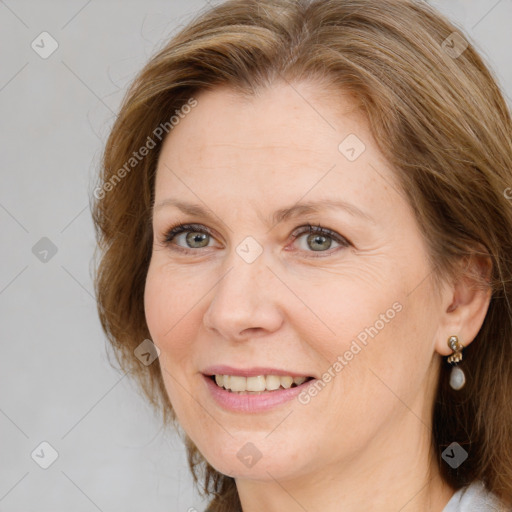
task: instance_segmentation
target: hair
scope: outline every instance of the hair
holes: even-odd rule
[[[486,280],[473,273],[476,285],[490,287],[492,292],[487,314],[475,339],[464,351],[463,367],[469,380],[460,392],[449,387],[449,364],[441,366],[432,412],[432,447],[443,479],[457,490],[477,479],[505,503],[512,504],[512,205],[506,192],[512,184],[512,125],[510,112],[494,76],[463,32],[425,2],[408,0],[229,0],[198,15],[151,58],[128,89],[107,141],[92,208],[99,253],[94,279],[100,320],[120,366],[134,377],[165,423],[176,419],[163,384],[159,362],[144,367],[134,356],[135,347],[150,336],[145,317],[143,297],[153,238],[151,219],[156,167],[163,139],[155,128],[163,125],[171,136],[170,118],[200,92],[226,86],[250,96],[280,80],[290,83],[311,80],[329,84],[341,94],[349,94],[363,113],[379,149],[395,171],[402,192],[411,205],[428,248],[436,279],[456,279],[468,268],[468,258],[486,256],[493,266]],[[235,480],[214,470],[186,435],[188,460],[195,483],[210,500],[209,511],[241,511]],[[468,451],[468,459],[455,470],[441,460],[441,453],[455,440]],[[462,54],[450,52],[453,40],[468,44]],[[152,140],[153,146],[143,158],[134,153]],[[446,39],[456,31],[462,39]]]

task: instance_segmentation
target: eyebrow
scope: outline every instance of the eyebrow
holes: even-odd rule
[[[299,202],[291,206],[277,210],[272,214],[266,222],[271,225],[293,218],[303,215],[313,214],[317,214],[327,209],[333,210],[338,209],[344,210],[352,216],[361,218],[375,224],[375,220],[371,216],[354,205],[343,200],[326,198],[328,199],[304,202]],[[208,218],[213,216],[207,209],[198,204],[184,202],[177,199],[168,198],[155,205],[152,209],[153,213],[165,207],[173,206],[185,213],[193,216],[204,217]]]

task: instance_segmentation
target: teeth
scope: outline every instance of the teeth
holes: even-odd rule
[[[218,386],[237,393],[248,392],[259,393],[265,391],[273,391],[280,388],[289,389],[294,384],[298,386],[304,383],[308,379],[305,377],[279,376],[275,375],[263,375],[248,377],[228,375],[215,375],[215,381]]]
[[[280,377],[281,383],[282,386],[286,389],[290,388],[293,383],[293,377],[289,376],[283,376],[285,377]]]
[[[224,376],[224,379],[228,378],[228,383],[225,381],[224,385],[229,387],[230,390],[235,391],[245,391],[247,386],[246,379],[245,377],[235,376]]]
[[[241,379],[246,380],[246,389],[240,389],[237,391],[264,391],[266,388],[266,380],[265,376],[252,376],[245,379],[242,377],[236,377]]]
[[[265,377],[266,383],[266,389],[269,390],[274,390],[278,389],[281,385],[281,381],[279,376],[273,375],[269,375]]]

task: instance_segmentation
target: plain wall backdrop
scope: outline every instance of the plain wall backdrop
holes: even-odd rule
[[[105,339],[97,315],[91,276],[91,263],[95,241],[88,200],[104,143],[127,86],[155,50],[207,5],[206,0],[92,0],[52,1],[0,0],[0,102],[1,164],[0,213],[2,260],[0,271],[0,320],[2,356],[0,360],[0,512],[46,512],[143,511],[147,512],[202,511],[205,505],[193,487],[181,441],[172,431],[164,431],[132,383],[108,363]],[[470,37],[497,76],[505,95],[512,98],[512,0],[438,0],[429,2],[447,14]]]

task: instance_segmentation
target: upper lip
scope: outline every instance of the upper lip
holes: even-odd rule
[[[217,375],[229,375],[250,377],[252,376],[269,375],[300,377],[311,377],[311,375],[306,373],[267,367],[236,368],[234,367],[223,365],[217,365],[205,368],[202,372],[203,374],[208,376]]]

